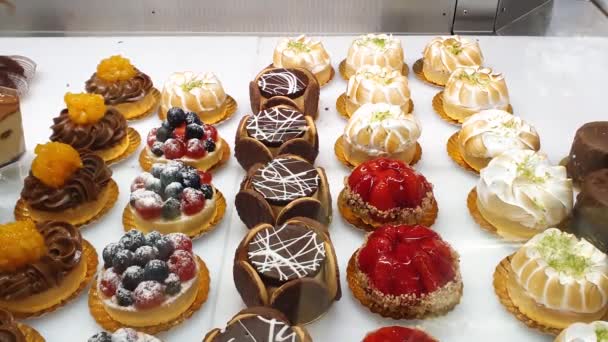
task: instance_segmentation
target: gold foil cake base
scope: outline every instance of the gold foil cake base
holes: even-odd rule
[[[210,286],[210,279],[209,272],[205,263],[197,255],[197,260],[200,268],[199,273],[200,280],[197,295],[192,305],[178,317],[171,321],[157,325],[142,327],[130,327],[139,331],[152,335],[168,330],[181,323],[192,316],[207,300]],[[108,331],[113,331],[125,327],[129,327],[113,319],[105,310],[102,300],[99,296],[96,284],[97,279],[89,289],[89,298],[88,302],[90,313],[101,327]]]
[[[222,116],[218,121],[214,122],[205,122],[203,119],[203,123],[208,124],[217,125],[227,120],[232,117],[237,110],[238,105],[235,99],[229,95],[226,95],[226,101],[225,99],[226,104]],[[158,115],[159,119],[164,121],[166,118],[166,114],[159,110]]]
[[[152,165],[156,162],[150,156],[147,152],[147,144],[140,153],[139,158],[139,163],[142,169],[147,172],[151,171]],[[222,158],[208,170],[201,170],[204,171],[212,171],[218,168],[226,163],[230,158],[231,152],[230,147],[226,141],[222,138],[220,138],[222,142],[222,146],[223,151]],[[196,168],[196,165],[191,164],[185,161],[183,162]],[[181,159],[174,159],[179,161]]]
[[[341,76],[344,80],[348,81],[349,79],[346,75],[346,59],[345,59],[341,61],[339,65],[339,72]],[[404,60],[403,66],[401,72],[403,76],[408,76],[409,74],[409,67],[405,61]]]
[[[489,222],[483,217],[478,208],[477,203],[477,196],[476,187],[472,188],[467,197],[467,206],[472,217],[477,224],[483,229],[490,233],[498,235],[497,229]]]
[[[227,205],[225,198],[221,192],[216,189],[217,198],[216,199],[216,212],[214,216],[210,221],[199,227],[199,229],[193,233],[187,234],[191,239],[195,239],[200,237],[205,234],[213,230],[222,219],[224,217]],[[125,232],[126,232],[132,229],[139,229],[137,228],[134,216],[129,204],[127,204],[123,212],[123,228]]]
[[[345,190],[343,189],[340,193],[338,197],[338,208],[340,213],[345,220],[354,227],[368,232],[374,231],[378,227],[382,225],[382,224],[375,225],[371,224],[360,218],[350,209],[346,202]],[[434,201],[432,209],[424,213],[424,215],[421,221],[416,223],[427,227],[431,227],[435,222],[438,215],[438,206],[436,201]]]
[[[556,335],[560,333],[561,329],[546,326],[531,319],[521,312],[513,302],[509,294],[508,287],[508,283],[509,279],[512,274],[512,269],[510,263],[513,253],[512,255],[505,257],[496,267],[493,277],[493,284],[496,295],[503,306],[520,321],[527,325],[529,327],[540,331],[547,334]]]
[[[466,118],[461,121],[450,117],[445,111],[443,104],[443,91],[440,91],[433,97],[432,104],[434,111],[438,114],[440,118],[446,122],[454,125],[461,126]],[[513,114],[513,109],[510,103],[506,111]]]
[[[143,119],[158,111],[160,106],[161,94],[159,90],[155,88],[152,88],[151,93],[155,100],[154,104],[151,108],[146,111],[142,113],[137,115],[125,116],[126,121],[134,121],[138,120]]]
[[[347,167],[352,168],[350,169],[357,167],[350,163],[346,158],[344,152],[343,140],[343,136],[340,136],[336,141],[334,147],[334,151],[337,158],[341,163]],[[411,167],[420,161],[422,154],[422,150],[420,144],[416,142],[416,149],[415,154],[412,160],[409,164]]]
[[[21,332],[24,336],[26,342],[45,342],[45,339],[41,336],[39,332],[33,328],[27,325],[20,323],[16,323],[17,327]]]
[[[13,316],[18,319],[25,319],[35,317],[39,317],[48,313],[55,311],[80,295],[88,285],[97,271],[98,263],[98,256],[95,249],[87,240],[83,239],[82,242],[82,250],[83,260],[86,264],[86,271],[84,279],[82,280],[78,289],[67,298],[60,302],[50,307],[43,310],[32,313],[24,313],[12,312]]]
[[[339,114],[346,119],[349,119],[350,117],[346,110],[346,95],[347,94],[343,93],[337,98],[336,103],[336,107]],[[412,113],[414,109],[414,105],[413,101],[409,98],[409,109],[408,114]]]
[[[459,132],[456,132],[448,139],[446,147],[448,154],[453,161],[458,165],[465,170],[473,173],[479,176],[479,171],[468,164],[464,159],[460,152],[460,149],[458,144],[458,140]]]
[[[102,209],[102,210],[93,217],[85,222],[73,226],[81,228],[97,220],[102,217],[113,207],[116,202],[118,198],[119,191],[118,186],[114,180],[111,178],[107,186],[109,187],[108,195],[106,203]],[[17,202],[14,211],[14,216],[16,220],[33,220],[27,207],[24,200],[20,198]]]
[[[110,160],[106,161],[106,164],[109,165],[117,163],[124,160],[134,153],[138,148],[141,142],[141,137],[139,133],[132,127],[128,127],[127,132],[128,146],[126,150],[120,155]]]
[[[426,83],[433,86],[438,87],[444,88],[444,86],[436,83],[429,80],[424,76],[423,69],[423,60],[422,58],[417,60],[414,64],[412,68],[417,78]]]

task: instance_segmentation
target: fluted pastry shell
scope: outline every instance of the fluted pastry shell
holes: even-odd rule
[[[461,122],[468,117],[480,111],[488,109],[494,109],[507,110],[510,104],[509,95],[505,80],[502,74],[493,73],[492,69],[475,66],[476,67],[462,67],[455,70],[448,79],[443,92],[443,108],[448,116]]]
[[[319,40],[313,39],[305,35],[301,35],[295,38],[284,38],[280,40],[275,48],[273,55],[273,66],[279,68],[304,68],[314,74],[321,86],[330,81],[333,74],[330,57],[323,45]]]
[[[394,106],[384,103],[377,104],[365,104],[358,109],[349,120],[343,135],[344,157],[352,164],[356,166],[367,160],[379,157],[387,157],[402,160],[410,164],[416,154],[416,145],[421,133],[421,128],[418,120],[413,115],[404,113],[399,106]]]
[[[572,209],[573,201],[572,181],[567,177],[565,167],[551,165],[544,154],[528,150],[509,150],[494,158],[480,173],[480,178],[476,187],[477,195],[477,206],[481,215],[497,229],[498,234],[504,237],[515,239],[527,239],[546,229],[557,225],[566,219]]]
[[[540,139],[535,128],[520,118],[512,115],[506,111],[498,110],[484,110],[468,118],[463,124],[461,129],[458,134],[458,148],[461,155],[465,162],[474,169],[479,170],[487,166],[491,159],[506,151],[516,149],[538,151],[540,148]]]
[[[403,49],[400,40],[391,35],[383,34],[369,34],[360,36],[353,41],[348,51],[347,57],[345,61],[344,76],[350,78],[361,67],[365,65],[375,65],[402,72],[405,58]]]
[[[364,65],[358,69],[354,75],[349,79],[346,92],[346,112],[350,116],[362,105],[369,103],[387,103],[393,105],[399,106],[404,113],[409,113],[411,110],[411,99],[409,86],[407,78],[398,71],[376,65]]]
[[[608,259],[606,255],[584,239],[577,239],[574,235],[562,232],[556,228],[551,228],[535,236],[517,251],[511,259],[510,264],[512,271],[511,283],[508,288],[509,294],[515,303],[522,312],[534,320],[559,329],[565,328],[570,324],[578,321],[589,322],[599,319],[605,314],[608,307]],[[525,302],[530,299],[535,303],[535,307],[530,308]]]
[[[608,336],[608,322],[602,321],[596,321],[589,323],[578,322],[571,325],[560,333],[554,342],[601,342],[605,340],[606,336]]]
[[[163,88],[161,100],[161,111],[164,115],[170,108],[175,107],[181,108],[185,111],[197,113],[203,122],[210,124],[216,123],[222,119],[226,102],[227,96],[221,83],[217,76],[213,73],[209,72],[205,73],[196,73],[187,71],[173,73],[165,83]]]
[[[452,72],[461,67],[468,67],[481,66],[483,63],[483,56],[478,43],[462,37],[456,35],[454,36],[443,36],[432,39],[426,46],[423,52],[423,65],[422,70],[426,79],[433,83],[440,85],[445,85]]]

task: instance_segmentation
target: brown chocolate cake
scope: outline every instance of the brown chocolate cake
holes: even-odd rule
[[[246,305],[251,306],[270,306],[280,311],[296,324],[310,323],[326,312],[333,302],[339,300],[341,296],[339,276],[335,253],[325,226],[311,219],[298,217],[291,219],[280,225],[261,224],[253,228],[242,241],[236,251],[233,272],[235,285]]]
[[[574,183],[578,184],[582,184],[586,176],[593,171],[605,168],[608,168],[608,121],[587,122],[577,130],[570,152],[567,166],[568,176],[573,179]]]
[[[570,230],[579,237],[587,240],[593,244],[604,253],[608,252],[608,167],[591,173],[586,176],[572,212],[572,220]]]

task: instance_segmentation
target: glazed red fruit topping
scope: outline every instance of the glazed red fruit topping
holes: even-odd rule
[[[425,178],[404,162],[385,158],[378,158],[366,162],[358,166],[351,174],[348,179],[349,188],[354,192],[360,195],[363,201],[380,210],[384,211],[396,208],[413,208],[419,206],[426,195],[427,192],[432,191],[432,187]]]
[[[177,127],[173,130],[173,137],[183,142],[184,140],[185,142],[185,134],[186,124],[183,124]]]
[[[144,190],[140,189],[130,195],[134,199],[133,202],[134,207],[137,212],[143,219],[148,220],[154,219],[160,217],[161,215],[163,203],[162,198],[157,194],[152,191]]]
[[[158,128],[153,128],[149,133],[147,137],[147,144],[150,149],[157,140],[156,135]]]
[[[417,296],[430,293],[435,291],[454,279],[456,275],[454,264],[454,258],[450,246],[435,232],[430,229],[420,225],[412,226],[405,225],[395,226],[387,225],[376,230],[368,237],[367,242],[359,251],[358,260],[358,265],[361,271],[369,277],[373,286],[383,293],[394,295],[413,295]]]
[[[187,143],[186,152],[186,156],[190,158],[197,159],[199,159],[205,156],[207,152],[204,146],[204,142],[199,139],[189,139]]]
[[[193,215],[199,212],[204,208],[205,204],[205,197],[203,192],[199,190],[192,188],[185,188],[182,193],[181,202],[181,206],[183,213],[189,216]]]
[[[184,250],[176,250],[170,257],[167,263],[169,268],[170,272],[177,274],[182,282],[184,282],[194,278],[196,271],[196,266],[194,258],[192,254]]]
[[[212,180],[212,175],[210,172],[206,172],[201,170],[198,171],[200,178],[201,185],[202,184],[211,184]]]
[[[117,289],[121,282],[121,278],[111,267],[103,272],[102,276],[100,280],[99,287],[102,293],[107,297],[112,297],[115,293]]]
[[[171,242],[174,249],[175,250],[182,250],[190,252],[192,252],[192,240],[186,235],[182,233],[171,233],[166,235],[166,239],[167,237]]]
[[[213,139],[213,141],[217,141],[218,137],[218,133],[216,128],[215,127],[211,125],[205,124],[204,127],[205,137]]]
[[[419,330],[405,327],[395,326],[390,326],[381,328],[369,334],[364,338],[363,342],[437,342],[437,341],[424,332]]]
[[[159,282],[155,281],[143,281],[137,286],[133,292],[133,296],[135,307],[141,309],[148,309],[159,306],[164,300],[164,295],[163,286]]]
[[[180,140],[171,138],[166,140],[162,147],[164,155],[168,159],[176,159],[180,158],[184,156],[186,152],[186,145]]]

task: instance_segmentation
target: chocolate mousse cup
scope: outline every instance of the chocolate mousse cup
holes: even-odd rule
[[[280,104],[285,104],[293,106],[306,115],[310,116],[315,120],[318,115],[318,109],[320,90],[319,84],[313,74],[307,70],[302,68],[283,68],[267,67],[258,74],[250,84],[249,90],[252,111],[256,113],[264,108]]]

